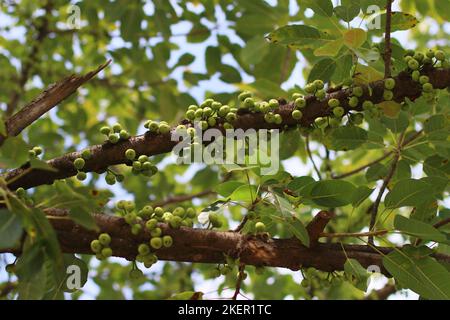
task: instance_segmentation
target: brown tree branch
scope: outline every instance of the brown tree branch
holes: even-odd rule
[[[351,108],[348,104],[348,98],[351,93],[351,89],[345,89],[329,94],[325,100],[321,101],[312,96],[307,96],[307,105],[303,111],[303,118],[299,121],[292,119],[291,114],[294,107],[293,103],[283,103],[277,111],[282,116],[283,122],[279,125],[265,123],[263,113],[249,113],[241,111],[238,118],[234,123],[234,128],[250,129],[264,129],[292,127],[299,125],[306,127],[311,125],[316,118],[331,115],[332,112],[328,106],[328,99],[333,98],[338,99],[347,112],[351,110],[362,110],[362,101],[369,100],[375,103],[383,102],[384,82],[380,80],[370,84],[371,95],[367,86],[363,87],[364,93],[360,100],[360,104],[355,108]],[[163,135],[147,133],[116,144],[106,143],[89,147],[93,157],[86,161],[85,170],[89,172],[103,172],[108,166],[126,163],[127,161],[124,155],[125,149],[134,148],[138,154],[145,154],[149,156],[170,152],[176,143],[171,141],[170,134]],[[51,172],[39,169],[32,169],[28,173],[23,174],[29,165],[10,171],[4,177],[9,180],[22,175],[9,185],[13,191],[19,187],[29,188],[44,184],[51,184],[54,180],[67,178],[76,175],[77,172],[73,166],[73,160],[81,156],[81,152],[73,152],[48,161],[49,165],[55,168],[57,172]],[[408,73],[403,72],[395,77],[397,85],[394,91],[394,101],[400,102],[407,98],[413,100],[419,97],[422,92],[421,87],[418,83],[413,81]],[[443,89],[450,85],[450,69],[441,69],[429,68],[422,73],[428,75],[434,88]],[[222,129],[222,123],[217,126]]]
[[[390,151],[385,153],[380,157],[362,166],[343,174],[334,176],[331,178],[336,179],[342,179],[351,176],[360,172],[371,166],[384,160],[390,156],[391,154],[392,156],[393,151]]]
[[[310,240],[310,247],[313,247],[317,245],[318,241],[326,226],[329,222],[335,215],[333,211],[326,211],[322,210],[315,216],[307,226],[306,228],[308,232]]]
[[[400,157],[400,153],[396,153],[392,161],[392,163],[389,171],[387,176],[384,178],[383,183],[380,189],[377,197],[371,208],[371,216],[369,230],[373,232],[375,225],[377,219],[378,209],[385,191],[395,172]],[[373,235],[369,235],[368,242],[373,245]]]
[[[15,136],[39,118],[73,93],[82,85],[88,81],[111,63],[111,59],[105,63],[101,65],[96,69],[83,75],[72,75],[65,78],[55,84],[51,85],[32,101],[15,114],[5,122],[8,136]],[[5,136],[0,135],[0,147],[6,138]]]
[[[241,263],[239,266],[238,278],[236,282],[235,292],[234,293],[231,299],[232,300],[236,300],[238,296],[240,293],[241,288],[245,275],[245,264]]]
[[[172,229],[165,224],[160,224],[163,233],[172,236],[174,243],[172,247],[157,250],[159,260],[202,263],[226,263],[225,256],[239,257],[241,263],[247,265],[288,268],[292,270],[298,270],[303,267],[311,267],[327,272],[343,270],[347,257],[356,259],[365,267],[372,265],[378,265],[384,274],[388,275],[382,264],[383,255],[388,254],[395,249],[391,248],[377,247],[376,251],[370,247],[364,245],[318,244],[313,248],[304,247],[297,239],[265,239],[261,237],[246,235],[239,233],[187,228]],[[66,217],[67,211],[60,209],[47,209],[46,213],[58,237],[62,251],[66,253],[92,254],[90,247],[90,242],[98,237],[98,233],[86,229]],[[149,242],[150,235],[145,231],[137,235],[133,235],[128,224],[120,217],[103,214],[94,214],[93,216],[100,231],[110,234],[112,238],[111,246],[114,256],[134,260],[137,253],[137,247],[140,243]],[[439,260],[450,263],[450,256],[435,253],[434,257]],[[19,250],[1,250],[0,253],[9,252],[19,254]]]
[[[394,284],[386,284],[384,287],[378,290],[376,290],[372,291],[370,295],[365,298],[365,300],[375,300],[373,299],[380,300],[385,300],[392,294],[398,291]]]

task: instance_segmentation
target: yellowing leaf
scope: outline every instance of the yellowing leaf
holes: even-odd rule
[[[358,64],[356,68],[355,77],[355,84],[359,85],[364,84],[368,84],[368,83],[383,79],[384,75],[380,72],[373,68],[369,66]]]
[[[345,32],[343,35],[344,42],[348,47],[353,48],[359,48],[367,39],[367,33],[363,29],[357,28],[355,29],[351,29]]]
[[[337,39],[335,40],[330,42],[321,47],[317,48],[314,52],[314,55],[319,56],[335,56],[339,51],[342,47],[344,43],[344,39]]]
[[[401,105],[399,103],[392,101],[384,101],[377,105],[383,110],[383,111],[386,116],[392,118],[396,118],[398,115],[401,109]]]

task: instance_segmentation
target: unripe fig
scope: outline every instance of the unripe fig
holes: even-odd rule
[[[85,164],[85,160],[82,158],[76,158],[74,161],[74,167],[78,170],[84,169],[83,168]]]
[[[101,251],[101,255],[106,258],[111,257],[113,253],[111,248],[103,248]]]
[[[257,222],[255,225],[255,230],[257,233],[261,233],[265,232],[266,227],[264,223],[261,222]]]
[[[96,239],[96,240],[91,241],[90,246],[91,250],[95,253],[99,253],[103,249],[102,245],[99,240]]]
[[[305,107],[307,103],[306,104],[306,100],[302,97],[300,97],[295,100],[295,107],[300,109]]]
[[[156,250],[161,248],[162,246],[162,239],[159,237],[153,237],[150,241],[150,245],[153,249],[157,249]]]
[[[92,154],[90,150],[88,149],[84,149],[86,150],[83,150],[81,155],[83,159],[88,160],[92,157]]]
[[[110,235],[106,233],[103,233],[99,235],[98,239],[101,244],[102,245],[106,247],[107,245],[108,247],[111,242],[111,238]]]
[[[169,248],[167,247],[171,247],[173,243],[173,240],[171,236],[167,235],[165,237],[164,235],[162,239],[163,243],[163,246]]]
[[[77,179],[81,181],[83,181],[87,178],[87,174],[85,172],[79,171],[76,176]]]
[[[396,83],[394,79],[392,78],[387,78],[389,79],[385,79],[384,83],[385,87],[387,90],[391,90],[394,89]]]
[[[275,109],[279,107],[279,103],[278,100],[274,99],[270,99],[269,102],[269,106],[271,109]]]
[[[129,160],[134,160],[136,156],[136,153],[134,149],[127,149],[125,153],[125,157]]]
[[[299,120],[301,119],[303,115],[301,111],[299,110],[295,110],[292,112],[292,116],[295,120]]]
[[[337,99],[331,98],[333,99],[328,100],[328,106],[331,108],[335,108],[339,106],[340,104],[339,100]]]

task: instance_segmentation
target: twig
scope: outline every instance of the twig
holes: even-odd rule
[[[319,180],[323,180],[322,179],[320,171],[316,165],[314,160],[312,156],[312,154],[309,143],[309,134],[308,136],[307,134],[305,143],[306,145],[306,149],[308,157],[310,160],[317,175]]]
[[[391,56],[392,52],[391,43],[391,31],[392,9],[392,0],[387,0],[386,9],[386,19],[385,40],[385,51],[384,55],[385,67],[385,78],[387,78],[391,76]]]
[[[324,230],[326,226],[329,222],[335,215],[334,212],[330,211],[325,211],[323,210],[318,213],[311,221],[307,226],[306,229],[307,229],[310,240],[310,247],[314,247],[317,243],[317,241]]]
[[[248,215],[245,215],[244,217],[239,224],[233,231],[236,232],[240,232],[244,227],[248,221]]]
[[[360,167],[343,174],[335,176],[333,176],[333,179],[340,179],[348,177],[358,173],[371,166],[382,161],[392,155],[393,151],[389,151],[379,158],[372,161]]]
[[[374,229],[377,217],[378,211],[379,206],[384,193],[396,170],[400,157],[401,149],[404,144],[403,137],[404,139],[404,130],[399,138],[399,142],[397,143],[398,147],[397,149],[390,168],[388,173],[384,180],[377,197],[371,208],[371,217],[369,229],[371,232]],[[369,236],[368,242],[373,245],[373,236]]]
[[[244,280],[245,274],[245,264],[241,263],[239,267],[238,279],[237,279],[235,292],[234,293],[231,299],[232,300],[236,300],[240,292],[243,280]]]
[[[433,225],[435,228],[439,228],[444,226],[450,223],[450,218],[447,218],[438,222]]]
[[[386,284],[384,287],[378,290],[371,291],[373,292],[363,300],[371,300],[375,299],[380,300],[386,300],[389,296],[397,291],[397,288],[392,284]]]

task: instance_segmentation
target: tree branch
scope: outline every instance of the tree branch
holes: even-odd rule
[[[394,174],[397,167],[398,162],[400,158],[400,151],[398,150],[393,159],[392,162],[390,169],[387,176],[384,178],[383,183],[380,189],[377,197],[371,208],[371,216],[369,230],[372,231],[374,229],[377,217],[379,205],[380,205],[382,197],[386,189]],[[369,235],[368,242],[373,245],[373,235]]]
[[[310,240],[310,246],[312,247],[316,246],[321,235],[329,221],[335,216],[334,212],[330,211],[326,211],[322,210],[315,216],[307,226],[306,228],[308,232]]]
[[[104,64],[100,65],[97,69],[80,76],[78,75],[72,75],[65,78],[55,84],[51,85],[32,101],[15,114],[5,122],[8,136],[16,136],[23,130],[62,101],[75,92],[78,88],[89,80],[110,64],[111,59]],[[0,147],[6,138],[5,136],[0,135]]]
[[[333,179],[342,179],[353,175],[358,173],[371,166],[384,160],[390,156],[391,154],[392,156],[393,151],[388,151],[390,152],[387,152],[380,157],[362,166],[343,174],[335,176],[333,176]]]
[[[266,129],[292,127],[299,125],[306,127],[310,126],[316,118],[332,115],[332,111],[328,106],[328,99],[333,98],[338,99],[347,112],[351,110],[362,110],[362,102],[368,100],[377,103],[383,102],[384,82],[380,80],[370,84],[371,95],[367,86],[363,87],[364,93],[360,100],[360,104],[355,108],[351,108],[348,104],[348,98],[351,93],[351,89],[345,89],[329,94],[325,100],[321,101],[312,96],[307,96],[307,105],[303,110],[303,118],[299,121],[295,120],[290,116],[294,107],[293,102],[283,103],[277,111],[282,117],[283,121],[280,125],[265,123],[263,113],[250,113],[240,110],[238,119],[233,123],[235,128],[247,129],[252,128],[256,130],[265,128]],[[127,163],[124,153],[129,147],[135,149],[138,154],[145,154],[149,156],[170,152],[177,142],[171,141],[171,134],[157,134],[147,133],[116,144],[105,143],[101,145],[96,145],[89,148],[93,156],[91,159],[87,160],[84,170],[88,172],[104,172],[108,166]],[[73,160],[81,156],[81,152],[73,152],[48,161],[49,165],[55,168],[57,172],[52,172],[39,169],[33,169],[23,174],[30,166],[27,164],[18,169],[12,170],[5,175],[6,181],[21,176],[8,186],[13,190],[19,187],[29,188],[45,184],[51,184],[54,180],[67,178],[76,175],[77,172],[73,166]],[[418,98],[422,92],[421,87],[418,83],[413,81],[408,73],[404,72],[395,77],[397,85],[394,91],[395,95],[394,100],[401,103],[407,97],[412,100]],[[439,69],[431,68],[422,72],[428,76],[435,89],[443,89],[450,85],[450,69]],[[218,124],[218,128],[223,128],[222,124]]]
[[[202,263],[226,263],[224,254],[235,258],[239,257],[241,263],[247,265],[288,268],[292,270],[298,270],[303,267],[311,267],[327,272],[343,270],[347,257],[356,259],[365,267],[372,265],[378,265],[384,274],[388,275],[382,264],[383,255],[390,253],[394,248],[377,247],[377,251],[365,245],[344,245],[332,243],[328,244],[319,243],[315,248],[306,248],[296,239],[266,239],[239,233],[187,228],[172,229],[165,224],[160,224],[163,233],[172,236],[174,242],[172,247],[158,250],[157,255],[160,260]],[[65,218],[67,211],[60,209],[47,209],[46,213],[58,237],[62,251],[66,253],[93,254],[90,248],[90,242],[98,237],[98,233],[86,229],[72,221],[69,217]],[[111,247],[115,256],[133,260],[137,253],[137,247],[140,243],[149,242],[150,235],[145,231],[136,236],[132,234],[129,225],[120,217],[103,214],[94,214],[93,216],[100,231],[110,234],[112,238]],[[439,254],[434,254],[436,259],[450,263],[450,256]],[[0,253],[9,252],[19,254],[18,250],[1,250]],[[52,219],[51,215],[57,217]]]

